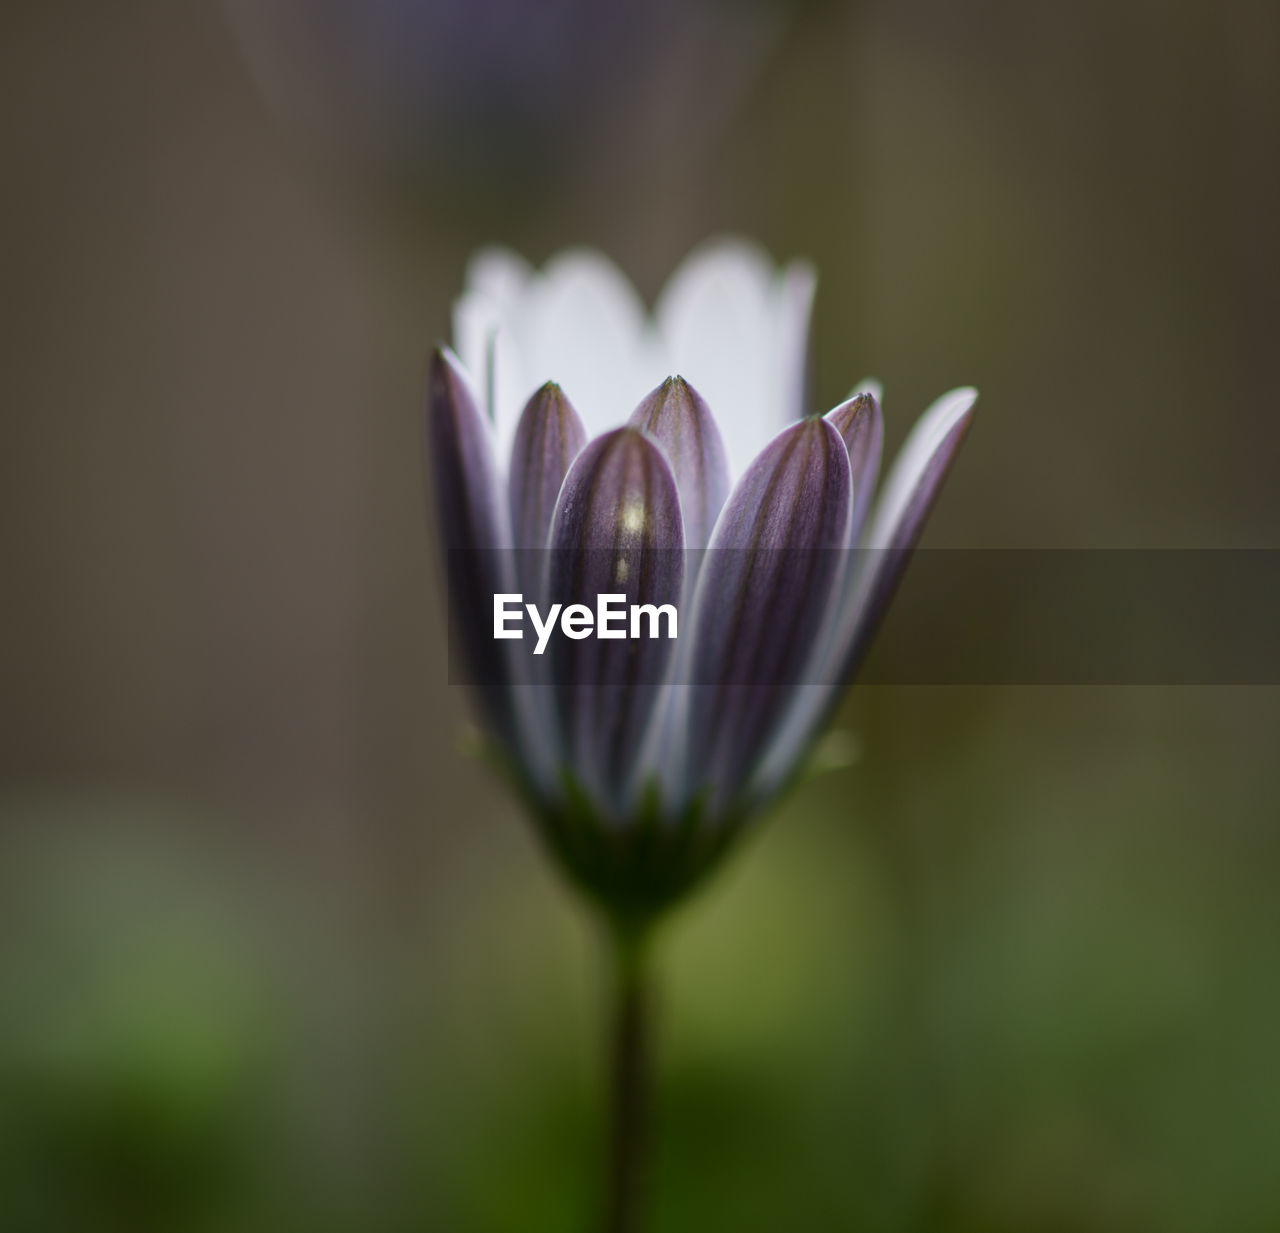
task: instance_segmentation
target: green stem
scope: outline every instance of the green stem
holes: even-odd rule
[[[643,1223],[648,1160],[649,1115],[652,1078],[650,1048],[651,993],[648,986],[647,945],[643,934],[618,931],[615,940],[615,985],[610,1066],[611,1070],[611,1104],[605,1227],[606,1233],[639,1233]]]

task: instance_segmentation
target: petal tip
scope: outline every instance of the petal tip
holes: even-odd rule
[[[972,386],[962,386],[949,391],[938,400],[938,404],[947,407],[950,413],[948,418],[957,420],[971,413],[979,397],[979,390]]]
[[[469,380],[466,368],[456,353],[444,341],[437,341],[432,349],[429,362],[429,374],[433,383],[451,378],[464,381]]]
[[[880,401],[875,390],[868,388],[860,388],[852,392],[849,396],[827,412],[824,418],[829,422],[851,420],[860,415],[875,414],[881,412]]]
[[[953,437],[956,447],[967,434],[972,423],[979,393],[975,387],[965,386],[951,391],[938,400],[935,427],[935,432],[941,437]]]

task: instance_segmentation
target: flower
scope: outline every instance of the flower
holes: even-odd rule
[[[743,827],[793,776],[869,645],[971,418],[976,392],[968,387],[947,393],[923,413],[874,501],[883,435],[878,389],[870,382],[821,418],[803,418],[806,336],[815,276],[800,262],[777,269],[757,247],[726,239],[697,248],[670,279],[650,317],[628,282],[603,256],[581,250],[561,254],[538,273],[513,253],[491,249],[474,258],[453,315],[457,355],[441,346],[431,359],[426,438],[457,630],[490,741],[568,873],[618,917],[645,918],[676,899],[703,876]],[[494,595],[513,593],[585,599],[611,590],[641,604],[681,608],[683,627],[677,641],[560,640],[544,660],[493,636]]]

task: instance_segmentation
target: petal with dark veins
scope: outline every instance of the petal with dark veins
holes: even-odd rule
[[[521,592],[529,596],[540,595],[550,528],[555,504],[570,466],[587,442],[586,431],[575,409],[558,385],[549,381],[527,401],[516,429],[508,477],[508,492],[513,544],[516,550],[516,570]]]
[[[839,671],[840,678],[847,678],[862,657],[881,620],[940,491],[951,464],[969,428],[978,394],[972,387],[962,387],[940,397],[920,417],[895,460],[874,510],[866,540],[867,558],[853,603],[857,610],[857,630]]]
[[[548,603],[583,604],[595,612],[600,594],[621,596],[623,605],[679,605],[684,578],[683,526],[675,478],[661,450],[638,430],[624,427],[591,442],[572,465],[561,490],[551,528]],[[585,639],[572,640],[559,633],[551,647],[557,709],[570,764],[581,782],[616,814],[621,814],[621,804],[676,644],[668,636],[601,640],[598,629]]]
[[[717,425],[705,401],[681,376],[674,376],[666,380],[640,403],[628,422],[657,442],[671,465],[679,492],[686,548],[704,549],[729,489],[729,474],[726,450]]]
[[[709,786],[714,802],[730,802],[775,728],[821,634],[840,581],[851,510],[851,482],[847,450],[837,430],[823,419],[800,421],[774,439],[754,461],[733,492],[719,521],[698,580],[693,609],[693,641],[685,671],[689,685],[686,713],[681,721],[687,753],[686,783],[690,791]]]
[[[453,626],[478,694],[483,722],[490,732],[510,748],[517,744],[516,719],[510,696],[510,681],[503,646],[491,637],[493,594],[510,588],[501,575],[510,541],[504,504],[492,453],[491,433],[460,364],[450,351],[437,347],[430,360],[425,431],[428,468],[433,479],[435,506],[445,552],[448,590],[453,612]]]
[[[863,660],[971,420],[978,392],[968,387],[950,392],[932,404],[916,424],[898,456],[875,510],[865,545],[854,552],[829,631],[808,683],[797,695],[761,763],[753,790],[759,799],[771,795],[784,782],[833,709],[843,689]]]
[[[825,417],[840,433],[849,455],[853,490],[853,510],[850,528],[850,547],[858,544],[874,491],[883,448],[883,422],[880,406],[873,393],[863,392],[855,395],[829,412]]]

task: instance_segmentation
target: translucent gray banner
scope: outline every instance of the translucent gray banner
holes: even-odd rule
[[[787,623],[814,627],[803,605],[843,604],[844,632],[868,652],[857,673],[864,683],[928,685],[1280,685],[1280,549],[1074,550],[921,550],[910,555],[871,552],[589,553],[570,561],[549,552],[449,553],[450,622],[449,681],[460,685],[499,676],[515,681],[597,683],[659,684],[679,656],[690,683],[778,684],[779,661],[770,655],[770,640],[787,638]],[[781,669],[794,682],[836,684],[842,661],[839,644],[823,654],[790,656]],[[738,589],[717,593],[714,614],[696,608],[696,579],[713,566]],[[755,639],[751,655],[703,656],[706,639],[735,637],[739,628]],[[494,639],[494,597],[503,595],[506,615],[506,639]],[[563,614],[575,602],[591,610],[590,623],[579,611],[566,632]],[[604,618],[608,641],[599,640],[600,594],[607,595]],[[754,665],[766,662],[768,682],[756,680]],[[878,628],[873,613],[892,597]],[[634,626],[632,605],[642,609]]]

